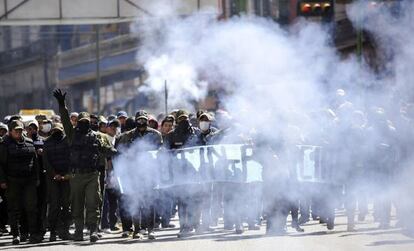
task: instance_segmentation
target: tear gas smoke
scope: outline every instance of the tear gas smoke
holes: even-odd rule
[[[413,15],[414,5],[411,1],[405,1],[398,17],[385,10],[371,12],[361,3],[352,4],[347,11],[352,21],[363,20],[362,27],[368,32],[384,54],[383,66],[376,71],[371,69],[363,59],[360,63],[354,55],[342,59],[334,46],[330,27],[302,20],[287,30],[271,20],[249,16],[234,17],[225,21],[217,21],[216,17],[199,12],[186,17],[175,17],[171,15],[161,15],[149,22],[137,21],[135,28],[143,41],[136,60],[143,64],[148,74],[147,85],[157,92],[163,91],[164,80],[168,81],[170,107],[184,107],[192,109],[192,104],[205,98],[209,88],[217,89],[220,94],[222,107],[233,116],[232,124],[239,124],[239,130],[250,138],[262,140],[278,154],[289,152],[291,147],[297,144],[308,144],[326,146],[337,151],[336,160],[343,173],[337,179],[346,184],[359,183],[362,190],[378,194],[380,184],[373,182],[379,169],[386,161],[393,169],[393,177],[399,177],[397,157],[402,148],[407,148],[398,139],[408,137],[407,132],[391,124],[388,119],[401,121],[400,104],[410,101],[413,96],[410,86],[414,81],[414,73],[411,69],[414,59],[414,37],[409,35],[414,29]],[[135,188],[133,170],[127,166],[139,164],[133,153],[117,164],[126,168],[117,175],[127,178],[122,182],[133,192]],[[278,166],[290,165],[284,157],[276,160],[272,153],[268,159],[262,156],[262,163],[283,163]],[[372,177],[368,179],[356,180],[350,173],[363,166],[369,171],[358,177]],[[412,176],[411,159],[405,156],[405,172]],[[401,198],[404,209],[413,208],[412,199]],[[394,194],[400,190],[407,191],[407,182],[399,181],[405,185],[395,186]],[[380,194],[387,198],[393,197],[386,187]],[[389,159],[380,161],[379,154],[386,151]],[[346,90],[335,94],[337,88]],[[376,180],[382,183],[384,176]],[[389,185],[396,182],[387,180]],[[239,141],[238,136],[232,140]]]

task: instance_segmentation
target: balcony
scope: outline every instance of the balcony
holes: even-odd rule
[[[11,68],[38,60],[42,59],[46,53],[50,53],[52,51],[56,51],[57,47],[55,43],[48,43],[47,48],[44,45],[42,39],[37,41],[33,42],[26,46],[10,50],[0,53],[0,71],[4,72]]]

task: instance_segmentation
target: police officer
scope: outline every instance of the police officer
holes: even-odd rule
[[[126,120],[128,119],[128,115],[127,112],[123,111],[119,111],[117,114],[117,118],[119,121],[121,125],[121,128],[122,132],[127,131],[126,126]]]
[[[396,139],[396,129],[386,117],[385,110],[382,108],[375,108],[371,113],[369,117],[369,122],[370,126],[367,129],[367,137],[374,147],[370,148],[371,152],[369,152],[369,166],[367,171],[369,176],[374,182],[372,194],[374,198],[374,219],[379,222],[379,228],[385,229],[390,227],[391,207],[391,199],[390,194],[392,182],[395,174],[394,172],[396,156],[396,148],[397,144]]]
[[[167,134],[173,130],[175,122],[175,120],[174,116],[170,115],[169,115],[163,119],[161,123],[160,131],[162,135],[163,139],[165,138]]]
[[[347,225],[347,231],[354,231],[355,223],[355,212],[358,201],[359,213],[359,218],[361,219],[365,218],[365,214],[367,213],[367,209],[364,205],[364,200],[361,200],[363,193],[363,178],[365,177],[364,168],[364,162],[363,158],[365,154],[366,143],[364,143],[365,131],[365,116],[362,111],[357,110],[352,113],[349,121],[344,121],[340,124],[346,124],[341,126],[343,138],[343,142],[341,151],[341,160],[338,166],[341,171],[343,180],[340,184],[344,184],[346,213],[348,218]]]
[[[244,230],[242,222],[244,202],[243,197],[244,195],[242,191],[244,188],[243,180],[234,167],[236,163],[228,161],[224,159],[214,169],[219,172],[214,174],[223,177],[226,182],[216,183],[213,187],[213,203],[215,208],[222,203],[223,211],[224,229],[229,230],[235,229],[236,234],[242,234]],[[245,139],[240,134],[242,131],[240,127],[234,121],[230,115],[225,111],[219,109],[216,113],[216,120],[219,130],[214,135],[213,140],[214,144],[230,144],[245,143]],[[232,170],[232,171],[221,174],[222,170]]]
[[[123,133],[134,129],[135,127],[136,129],[136,125],[135,118],[133,117],[129,117],[125,120],[125,124],[123,128],[121,125],[121,132]]]
[[[200,130],[200,140],[201,145],[207,145],[212,143],[214,136],[218,131],[218,129],[212,126],[212,122],[213,120],[212,116],[208,113],[204,112],[199,115],[198,120],[198,126]]]
[[[108,164],[107,158],[105,156],[101,155],[100,156],[99,161],[99,165],[98,170],[100,174],[99,178],[102,203],[100,204],[101,214],[102,216],[102,210],[105,192],[105,184],[106,172]],[[106,125],[108,122],[105,117],[101,116],[99,116],[97,121],[92,123],[92,126],[95,122],[96,124],[96,129],[95,131],[92,127],[91,129],[96,132],[104,143],[106,145],[112,145],[107,134],[106,133]]]
[[[134,224],[134,229],[133,238],[143,239],[143,235],[147,229],[148,233],[148,239],[155,239],[156,237],[154,231],[154,215],[155,211],[154,207],[155,197],[154,188],[157,177],[154,168],[149,168],[146,166],[150,163],[144,163],[144,165],[140,166],[138,171],[141,175],[142,180],[136,182],[142,183],[140,193],[135,195],[127,194],[123,196],[122,205],[125,211],[125,202],[131,199],[134,200],[138,200],[138,209],[132,216]],[[122,150],[133,146],[138,151],[138,155],[140,152],[145,155],[146,151],[156,150],[160,148],[162,144],[162,139],[161,135],[158,131],[153,129],[148,126],[148,115],[146,111],[141,110],[136,113],[136,128],[121,135],[116,141],[115,145],[117,149]]]
[[[6,226],[8,222],[7,211],[7,202],[5,194],[5,189],[0,188],[0,236],[4,233],[8,233]],[[7,125],[1,122],[0,123],[0,145],[3,140],[3,137],[8,133],[8,129]]]
[[[40,120],[41,124],[36,120],[29,121],[28,126],[26,129],[27,135],[33,142],[38,156],[39,168],[39,185],[37,186],[38,202],[38,216],[37,214],[38,219],[39,229],[42,235],[46,234],[47,216],[46,218],[47,210],[47,182],[46,171],[43,165],[43,155],[44,141],[46,137],[48,137],[51,127],[51,121],[46,119],[46,116],[42,115],[37,115],[36,118]],[[23,236],[27,235],[27,221],[26,219],[22,221],[21,231]]]
[[[78,119],[79,114],[76,112],[72,112],[70,115],[70,121],[73,127],[76,127]]]
[[[10,131],[9,135],[5,136],[0,146],[0,187],[6,190],[6,194],[8,202],[8,208],[11,231],[13,238],[13,244],[20,244],[19,229],[19,224],[23,210],[26,214],[31,243],[39,243],[42,239],[38,232],[37,217],[37,196],[36,189],[38,181],[38,161],[35,147],[32,140],[22,135],[24,127],[22,122],[13,120],[10,124]]]
[[[258,162],[263,166],[263,181],[264,211],[267,220],[266,229],[266,234],[271,235],[283,235],[286,231],[286,221],[289,211],[287,190],[289,187],[289,170],[280,161],[269,144],[265,144],[260,145],[260,150],[256,152],[255,157]]]
[[[52,128],[52,120],[48,119],[45,119],[39,122],[42,122],[38,125],[40,125],[39,132],[38,132],[41,137],[46,138],[49,136]]]
[[[59,238],[66,240],[70,239],[69,228],[71,218],[70,213],[70,186],[69,181],[71,176],[69,168],[70,158],[70,150],[68,141],[64,133],[63,125],[59,123],[55,123],[52,128],[50,137],[45,140],[43,161],[47,172],[47,176],[49,195],[49,215],[48,215],[50,234],[50,241],[56,241],[56,235],[59,234]]]
[[[200,140],[200,130],[194,127],[190,124],[189,115],[185,110],[179,110],[176,114],[176,118],[177,124],[176,128],[166,135],[164,144],[164,148],[173,150],[188,147],[200,145],[199,138]],[[179,238],[188,236],[194,229],[198,227],[197,217],[194,215],[196,208],[198,202],[193,200],[193,196],[196,192],[194,187],[189,186],[185,185],[179,187],[175,192],[175,195],[178,201],[178,207],[180,226],[180,231],[178,235]]]
[[[201,215],[201,220],[202,224],[200,226],[197,230],[199,232],[212,231],[213,229],[209,227],[212,221],[211,213],[212,195],[213,183],[206,183],[202,185],[202,191],[200,197],[201,202],[197,210],[196,220],[199,221],[200,219],[200,213]],[[206,112],[198,113],[198,126],[200,130],[199,139],[199,145],[207,145],[211,144],[215,134],[218,130],[211,125],[212,119],[211,115]],[[202,176],[205,175],[204,180],[207,180],[209,174],[203,172]]]
[[[73,176],[70,181],[71,191],[71,197],[72,213],[75,223],[75,230],[74,241],[83,241],[83,231],[85,222],[84,215],[84,210],[86,207],[86,224],[90,232],[90,242],[96,242],[99,238],[97,233],[100,214],[99,206],[101,199],[100,195],[99,174],[98,167],[100,154],[107,156],[111,156],[116,154],[116,150],[111,146],[106,145],[101,139],[99,135],[92,131],[90,127],[90,115],[85,112],[79,114],[76,128],[74,128],[70,122],[69,114],[65,104],[66,93],[62,93],[61,89],[57,89],[53,93],[59,104],[59,109],[63,124],[70,148],[70,169],[72,170]]]
[[[160,217],[161,226],[164,228],[172,228],[176,226],[170,223],[171,217],[174,213],[175,208],[174,197],[172,192],[170,188],[165,188],[159,191],[159,196],[156,211],[157,209],[157,216]],[[173,130],[175,119],[173,115],[169,115],[163,119],[161,123],[160,131],[164,140],[167,134]],[[167,170],[162,170],[165,171]]]
[[[118,219],[117,215],[119,195],[117,189],[117,185],[115,179],[114,181],[113,172],[112,159],[109,159],[107,163],[106,175],[105,182],[105,191],[102,211],[101,224],[101,229],[105,232],[118,231],[119,229],[116,225]],[[106,129],[107,135],[111,145],[115,145],[116,136],[119,136],[121,129],[120,122],[116,119],[112,119],[114,120],[108,122]]]
[[[0,123],[0,138],[2,138],[4,136],[8,133],[8,129],[7,125],[1,122]]]

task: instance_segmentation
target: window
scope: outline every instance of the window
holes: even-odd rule
[[[254,13],[259,16],[266,17],[271,17],[276,19],[278,16],[278,11],[279,1],[277,0],[254,0]]]
[[[247,0],[231,0],[230,3],[230,16],[239,15],[244,12],[244,14],[247,10]]]

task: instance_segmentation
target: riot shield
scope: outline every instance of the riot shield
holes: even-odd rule
[[[165,188],[184,185],[188,185],[214,183],[241,183],[262,182],[262,167],[258,162],[254,161],[252,147],[247,145],[237,144],[227,144],[225,145],[214,145],[185,148],[172,151],[160,151],[155,153],[160,164],[160,176],[158,188]]]
[[[297,179],[299,182],[308,183],[334,183],[334,171],[336,159],[335,155],[331,154],[322,147],[318,146],[306,145],[297,145],[296,148],[296,163],[295,163]]]

